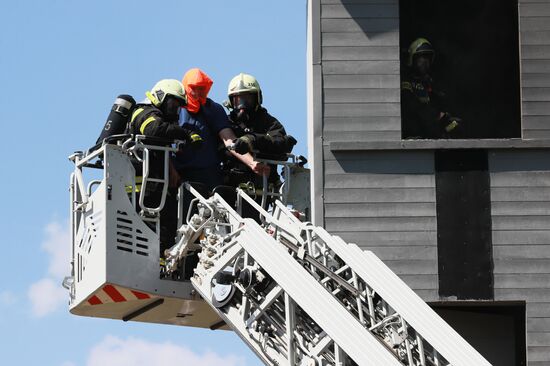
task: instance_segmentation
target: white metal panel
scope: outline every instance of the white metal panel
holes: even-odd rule
[[[118,145],[105,145],[97,153],[104,153],[104,173],[100,183],[82,207],[84,211],[75,234],[73,261],[74,265],[74,297],[70,302],[70,312],[77,315],[121,319],[143,308],[159,299],[164,300],[161,304],[130,318],[137,321],[204,327],[209,327],[219,322],[221,318],[194,292],[190,281],[174,281],[160,278],[159,251],[159,236],[146,225],[131,203],[125,187],[133,181],[135,173],[128,156]],[[102,290],[109,285],[117,287],[123,298],[133,290],[146,293],[149,298],[138,300],[128,301],[129,295],[123,300],[110,299]],[[89,301],[93,296],[99,299],[99,305]],[[76,183],[84,187],[84,181]]]

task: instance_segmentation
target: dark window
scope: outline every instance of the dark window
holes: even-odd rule
[[[518,0],[400,0],[400,30],[402,101],[402,138],[521,138],[518,20]],[[414,67],[409,66],[409,47],[417,38],[424,38],[430,42],[434,52],[430,73],[431,81],[421,72],[422,62]],[[422,45],[416,54],[415,58],[422,54],[430,59],[429,45]]]
[[[526,320],[525,303],[506,303],[495,302],[471,304],[456,302],[441,304],[431,304],[432,308],[469,343],[493,365],[506,366],[526,366]]]

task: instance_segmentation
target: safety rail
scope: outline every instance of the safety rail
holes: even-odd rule
[[[101,162],[103,158],[105,145],[114,142],[126,153],[136,160],[141,166],[142,180],[141,187],[141,191],[145,192],[148,184],[154,182],[162,185],[161,201],[157,207],[146,207],[144,200],[144,195],[140,195],[138,202],[140,208],[146,213],[152,215],[158,214],[162,209],[165,202],[169,176],[169,163],[170,153],[177,151],[177,148],[170,145],[179,143],[176,141],[154,138],[142,135],[116,135],[104,141],[100,146],[96,145],[86,153],[78,151],[69,156],[69,160],[73,162],[75,166],[74,174],[76,179],[75,186],[78,191],[80,199],[77,203],[76,210],[80,210],[87,204],[91,191],[91,187],[101,183],[101,179],[93,181],[86,187],[84,183],[82,172],[84,168],[96,168],[103,169]],[[151,151],[161,152],[163,155],[162,159],[163,173],[162,178],[154,178],[150,177]],[[136,205],[136,182],[135,178],[128,184],[131,188],[131,201],[135,208]],[[146,143],[146,141],[159,144],[159,145]]]
[[[258,151],[252,151],[255,156],[255,160],[261,163],[272,165],[277,167],[282,166],[282,173],[283,181],[281,186],[279,192],[273,190],[269,191],[270,187],[268,180],[268,176],[264,175],[262,178],[262,189],[261,194],[262,198],[260,206],[265,209],[267,204],[267,198],[269,197],[274,199],[278,199],[286,205],[288,202],[288,197],[291,184],[291,169],[297,167],[303,167],[308,161],[302,156],[297,156],[293,154],[285,154],[287,159],[283,160],[270,159],[269,157],[259,157]],[[256,195],[255,187],[249,187],[253,190],[246,189],[240,188],[249,194],[252,192]]]
[[[139,201],[139,207],[145,212],[151,215],[158,214],[163,208],[165,203],[168,186],[169,176],[169,161],[171,152],[176,152],[178,148],[145,144],[142,142],[146,139],[152,139],[145,136],[139,135],[133,140],[128,140],[121,146],[136,158],[136,160],[142,163],[142,177],[141,192],[147,192],[147,183],[158,183],[162,185],[162,191],[160,201],[157,207],[147,207],[145,204],[145,194],[140,194]],[[162,161],[163,167],[163,173],[162,178],[150,178],[150,168],[151,162],[150,151],[157,151],[163,153]],[[132,191],[135,196],[135,180]],[[139,156],[141,151],[143,153],[143,157]],[[129,146],[133,143],[133,146]]]
[[[164,269],[166,274],[170,275],[181,269],[182,262],[190,251],[200,250],[200,246],[195,243],[201,230],[210,220],[200,220],[193,214],[196,206],[199,202],[203,205],[202,210],[214,211],[199,193],[188,181],[180,187],[178,195],[181,199],[186,189],[196,198],[191,200],[187,212],[183,212],[183,201],[179,198],[178,205],[178,236],[176,244],[166,252],[166,265]],[[254,206],[259,205],[250,196],[256,197],[260,196],[261,200],[258,218],[265,223],[264,214],[268,210],[267,203],[276,201],[293,204],[296,202],[289,202],[290,184],[293,174],[298,172],[309,176],[309,170],[303,167],[308,162],[304,157],[286,153],[287,160],[277,160],[257,157],[257,152],[253,152],[256,161],[282,168],[282,174],[283,181],[280,187],[279,191],[275,191],[273,186],[268,184],[268,176],[262,176],[262,188],[257,188],[250,182],[243,184],[239,187],[239,192],[247,192],[244,196],[246,201],[254,201]],[[292,189],[299,191],[295,196],[308,196],[309,181],[306,187],[296,186]],[[243,195],[238,193],[235,205],[236,212],[241,213],[243,202]],[[308,204],[296,205],[296,212],[306,211],[310,208]]]

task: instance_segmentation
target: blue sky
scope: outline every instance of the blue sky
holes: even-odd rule
[[[59,284],[68,267],[66,260],[68,249],[68,181],[71,168],[67,156],[74,151],[88,148],[96,139],[117,94],[129,93],[139,100],[156,81],[165,78],[180,79],[188,68],[200,67],[213,78],[214,84],[210,96],[218,102],[225,100],[227,82],[241,71],[257,76],[263,90],[264,104],[300,142],[294,151],[306,156],[306,0],[262,1],[255,0],[139,1],[18,0],[3,2],[0,18],[3,29],[0,35],[0,84],[3,90],[1,124],[4,136],[0,149],[3,158],[0,197],[3,207],[0,221],[2,254],[0,258],[0,364],[13,365],[70,366],[165,364],[169,362],[194,365],[261,365],[234,333],[76,317],[68,314],[66,294]]]

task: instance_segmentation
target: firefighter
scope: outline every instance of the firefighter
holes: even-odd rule
[[[190,146],[197,146],[202,144],[202,138],[199,134],[192,130],[178,125],[179,109],[186,105],[186,96],[182,85],[178,80],[170,79],[164,79],[155,84],[151,91],[146,92],[147,99],[136,106],[127,127],[127,133],[166,139],[165,145],[169,145],[174,140],[180,140]],[[176,202],[177,187],[174,183],[174,171],[171,167],[170,178],[171,182],[163,209],[160,214],[161,227],[160,232],[160,252],[162,257],[165,249],[173,247],[177,226],[177,210],[174,209]],[[147,192],[139,192],[141,188],[139,184],[137,189],[140,194],[145,194],[144,202],[147,207],[157,207],[160,202],[163,188],[162,184],[155,182],[149,182],[146,188]],[[150,178],[164,178],[164,153],[152,152],[149,164]],[[150,144],[164,144],[153,140]],[[138,184],[141,177],[137,177],[136,181]]]
[[[235,145],[246,144],[249,150],[254,151],[257,158],[265,158],[271,160],[287,160],[287,154],[291,152],[297,141],[292,136],[287,135],[283,125],[262,106],[262,91],[258,82],[254,76],[244,73],[240,73],[231,80],[228,87],[228,100],[225,104],[230,111],[229,118],[233,130],[238,138]],[[240,162],[230,155],[226,153],[223,165],[226,184],[237,187],[243,184],[251,184],[256,188],[261,189],[263,184],[261,177],[252,175]],[[272,187],[277,188],[280,184],[279,176],[277,172],[276,166],[271,166],[268,182]]]
[[[460,118],[455,117],[448,113],[445,104],[445,94],[435,88],[431,75],[431,71],[435,56],[435,51],[430,42],[424,38],[418,38],[409,46],[407,58],[407,72],[401,84],[401,98],[403,118],[403,137],[410,139],[426,139],[455,138],[459,137],[462,122]]]
[[[133,113],[127,129],[129,133],[161,138],[163,139],[187,141],[191,144],[194,142],[200,143],[202,139],[200,135],[190,129],[182,127],[178,125],[179,110],[187,104],[187,98],[182,85],[178,80],[172,79],[165,79],[156,83],[151,91],[146,92],[147,99],[137,105]]]

